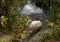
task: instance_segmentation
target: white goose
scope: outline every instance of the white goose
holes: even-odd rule
[[[37,20],[32,21],[31,19],[27,21],[29,22],[26,23],[26,27],[27,25],[28,27],[33,29],[34,28],[38,28],[42,26],[42,25],[41,21]]]

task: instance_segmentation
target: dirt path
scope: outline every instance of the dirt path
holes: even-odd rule
[[[52,32],[52,30],[50,29],[46,29],[48,30],[44,30],[40,31],[32,37],[31,38],[31,39],[27,41],[29,42],[40,42],[40,40],[44,34],[49,33],[47,32]]]

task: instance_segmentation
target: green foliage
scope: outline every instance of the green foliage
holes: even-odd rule
[[[25,25],[28,20],[29,17],[27,15],[23,15],[23,16],[20,17],[22,18],[16,18],[18,19],[14,18],[17,20],[13,23],[15,24],[10,25],[12,26],[12,30],[16,32],[17,31],[18,32],[25,29],[26,28]],[[13,19],[13,21],[14,21],[14,20]]]
[[[1,4],[0,4],[0,8],[1,10],[0,10],[1,12],[0,13],[1,15],[0,15],[0,21],[2,21],[4,25],[4,22],[6,22],[6,27],[5,27],[5,30],[4,29],[3,30],[1,25],[1,22],[0,22],[0,26],[1,28],[0,29],[2,29],[2,31],[15,31],[15,32],[25,28],[25,24],[27,22],[28,19],[27,19],[28,18],[27,15],[20,16],[20,13],[18,12],[17,7],[20,7],[22,10],[24,4],[26,3],[27,0],[2,0],[0,1]],[[3,16],[7,18],[7,20],[5,20],[4,22],[2,20],[3,20],[3,19],[1,19],[2,16]],[[4,19],[6,19],[4,18]]]
[[[0,42],[4,42],[3,39],[0,39]]]
[[[2,31],[7,31],[20,32],[22,30],[24,30],[26,28],[25,25],[29,18],[27,15],[24,15],[20,17],[17,16],[19,15],[14,14],[16,15],[11,16],[11,18],[7,18],[9,19],[7,21],[5,17],[4,19],[4,16],[2,16],[1,21],[0,25],[1,23],[0,27],[2,28],[0,28]],[[4,29],[5,29],[6,30],[4,30]]]
[[[60,21],[60,17],[57,16],[60,14],[59,10],[60,12],[59,8],[60,10],[60,4],[59,6],[60,2],[59,0],[51,0],[52,5],[51,3],[52,7],[51,11],[53,18],[52,16],[54,22],[55,20],[55,22],[59,19]]]

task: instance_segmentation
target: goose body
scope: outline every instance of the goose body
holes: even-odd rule
[[[42,26],[42,25],[41,21],[37,20],[31,21],[33,20],[28,20],[28,23],[27,21],[26,26],[28,26],[30,28],[38,28]]]
[[[32,21],[30,25],[28,26],[31,28],[36,28],[41,26],[43,24],[39,21]]]

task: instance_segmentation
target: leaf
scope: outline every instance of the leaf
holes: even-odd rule
[[[54,22],[50,22],[49,24],[48,22],[48,26],[54,27],[52,26],[54,26]]]

